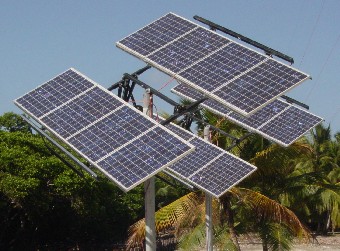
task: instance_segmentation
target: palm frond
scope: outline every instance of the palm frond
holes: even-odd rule
[[[155,215],[156,227],[156,232],[158,233],[169,230],[176,232],[176,228],[181,224],[183,224],[183,219],[190,219],[195,210],[200,203],[202,199],[198,194],[192,192],[180,198],[166,206],[157,211]],[[131,226],[128,231],[129,238],[126,242],[129,249],[135,246],[142,246],[145,236],[145,219],[143,218]]]
[[[214,236],[214,246],[217,250],[221,250],[236,251],[237,249],[236,245],[235,245],[230,236],[230,233],[228,228],[227,228],[219,225],[214,228],[215,235]]]
[[[263,241],[263,245],[266,245],[269,250],[276,251],[286,251],[291,250],[291,247],[293,243],[293,236],[289,228],[287,225],[278,223],[269,222],[265,222],[259,226],[260,230],[259,229],[260,236]]]
[[[259,220],[269,220],[273,222],[277,222],[286,224],[292,232],[297,236],[303,238],[310,238],[310,231],[303,225],[295,214],[289,209],[282,205],[276,201],[269,198],[255,191],[249,189],[241,188],[234,188],[230,191],[241,199],[243,203],[249,206],[256,214]]]
[[[206,224],[202,223],[193,228],[190,228],[190,231],[185,234],[180,238],[178,247],[179,247],[180,250],[197,250],[201,249],[204,245],[205,241],[205,225]]]

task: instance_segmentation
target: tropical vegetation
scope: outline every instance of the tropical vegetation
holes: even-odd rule
[[[295,240],[309,242],[319,234],[324,235],[340,227],[340,174],[339,162],[340,147],[339,134],[331,135],[330,126],[318,125],[310,134],[294,143],[289,148],[284,148],[270,142],[257,135],[253,135],[247,138],[232,150],[235,154],[257,166],[258,170],[245,180],[214,202],[214,246],[220,250],[240,250],[239,238],[251,239],[250,237],[260,239],[264,250],[290,250]],[[200,192],[189,194],[162,208],[156,214],[156,226],[159,233],[166,231],[171,232],[178,241],[178,248],[185,250],[192,250],[204,247],[205,233],[204,214],[205,216],[204,194]],[[201,114],[196,114],[215,126],[232,133],[238,137],[244,136],[246,132],[242,129],[217,116],[204,110]],[[144,218],[130,227],[127,244],[131,246],[141,246],[144,235]],[[224,136],[216,133],[212,137],[213,142],[223,148],[227,148],[232,142]],[[198,132],[202,132],[202,125],[198,123]]]
[[[61,160],[57,158],[52,146],[32,130],[16,113],[4,113],[0,119],[0,250],[66,250],[72,248],[96,247],[96,250],[106,249],[114,243],[126,240],[126,245],[133,247],[143,247],[145,223],[143,219],[144,211],[143,187],[139,186],[128,193],[123,193],[109,181],[98,173],[99,177],[96,181],[76,166],[77,172],[71,169]],[[254,134],[248,137],[230,151],[257,166],[258,170],[218,199],[213,199],[214,246],[220,250],[240,250],[240,243],[246,239],[260,240],[264,250],[289,250],[296,240],[309,241],[317,235],[330,233],[340,228],[340,132],[332,134],[330,126],[320,124],[310,133],[287,148],[280,147]],[[191,191],[180,185],[173,186],[161,179],[156,179],[156,203],[157,207],[156,226],[159,236],[171,236],[176,242],[176,248],[184,250],[200,249],[205,244],[204,193],[197,191]],[[207,111],[201,111],[198,116],[219,128],[239,137],[248,134],[245,130]],[[212,142],[220,147],[225,149],[232,144],[232,140],[220,134],[212,132]],[[202,124],[197,124],[197,132],[202,133]],[[67,160],[62,152],[57,153]]]

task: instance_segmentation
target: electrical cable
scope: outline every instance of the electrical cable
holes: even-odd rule
[[[322,5],[317,18],[316,23],[315,23],[311,34],[308,41],[307,46],[306,46],[303,54],[301,58],[301,60],[298,67],[301,67],[302,63],[309,48],[314,34],[317,26],[319,22],[320,18],[321,15],[324,7],[325,0],[323,0]]]
[[[176,78],[172,77],[164,84],[163,85],[160,89],[157,90],[160,91],[161,90],[171,83],[171,82]]]
[[[301,17],[303,15],[301,15],[303,8],[304,7],[307,0],[303,1],[301,1],[301,5],[300,5],[298,13],[295,24],[294,30],[290,35],[290,40],[287,44],[288,46],[286,47],[291,48],[292,45],[295,37],[296,37],[295,35],[297,32],[298,24],[300,24],[302,22]]]
[[[340,34],[339,34],[335,42],[335,43],[331,49],[323,65],[312,86],[307,94],[305,98],[305,103],[307,102],[312,92],[318,83],[320,81],[318,81],[325,68],[325,67],[328,63],[329,60],[333,54],[334,51],[337,46],[337,45],[340,40]]]

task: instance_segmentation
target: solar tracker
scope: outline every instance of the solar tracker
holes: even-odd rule
[[[19,98],[15,100],[15,104],[48,130],[71,147],[112,180],[124,191],[128,191],[171,164],[193,151],[195,147],[179,137],[174,133],[160,125],[85,76],[71,68],[63,73]]]
[[[173,13],[169,13],[159,19],[116,43],[117,47],[131,54],[162,71],[181,82],[186,84],[214,100],[243,115],[249,116],[310,77],[306,74],[282,63],[268,56],[255,51],[181,17]]]
[[[201,104],[201,106],[249,130],[259,134],[268,139],[286,147],[292,143],[315,126],[323,121],[323,119],[305,110],[288,103],[280,99],[274,101],[248,117],[244,117],[233,111],[226,108],[216,101],[208,99]],[[176,94],[191,101],[195,101],[204,97],[202,94],[183,84],[179,84],[170,91]]]
[[[212,144],[174,124],[170,122],[166,127],[180,136],[186,139],[190,143],[196,147],[196,151],[186,156],[167,168],[166,169],[197,187],[218,198],[222,195],[229,189],[234,186],[257,169],[256,167]]]

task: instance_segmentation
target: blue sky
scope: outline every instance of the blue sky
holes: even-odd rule
[[[182,0],[162,1],[150,0],[72,1],[13,1],[1,0],[0,17],[0,114],[8,111],[21,112],[11,101],[69,68],[73,67],[105,87],[119,80],[124,72],[132,72],[144,66],[143,62],[117,48],[114,43],[170,11],[193,21],[193,15],[198,15],[242,34],[293,57],[295,61],[294,67],[311,75],[314,80],[308,80],[286,94],[309,105],[310,111],[324,118],[327,124],[331,123],[332,132],[340,131],[340,28],[340,0],[303,0],[299,1],[285,0],[266,0],[258,1],[252,0],[224,1]],[[169,77],[153,69],[141,76],[141,80],[158,89],[169,81]],[[171,107],[156,99],[157,110],[171,112]],[[177,83],[173,80],[162,91],[177,101],[179,99],[168,91]],[[138,101],[142,99],[142,91],[136,90],[135,97]]]

